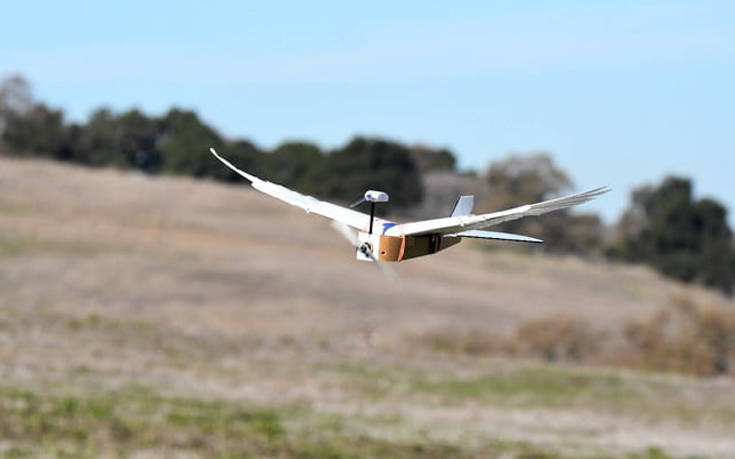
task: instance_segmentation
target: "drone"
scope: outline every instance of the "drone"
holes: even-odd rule
[[[446,217],[403,223],[399,223],[375,217],[376,204],[390,201],[387,192],[375,190],[367,190],[362,197],[347,208],[298,193],[281,185],[264,180],[239,169],[217,153],[213,147],[209,151],[225,165],[250,182],[253,188],[287,203],[332,220],[332,226],[355,248],[357,260],[375,262],[384,272],[388,271],[383,262],[397,262],[433,254],[458,244],[465,238],[510,241],[526,243],[543,243],[540,239],[522,235],[483,230],[495,225],[529,216],[535,216],[581,204],[610,191],[609,187],[601,187],[583,192],[497,212],[473,215],[474,195],[463,195],[458,198],[450,215]],[[364,202],[370,203],[370,213],[366,214],[353,209]]]

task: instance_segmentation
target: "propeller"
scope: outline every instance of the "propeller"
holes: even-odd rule
[[[360,244],[359,240],[357,236],[356,232],[346,225],[336,220],[332,220],[331,225],[338,233],[354,247],[357,248]]]
[[[373,249],[370,243],[361,243],[358,238],[356,232],[346,225],[333,219],[331,226],[346,240],[355,248],[373,261],[378,267],[386,278],[393,281],[396,277],[395,272],[386,263],[379,260],[377,258],[373,253]]]

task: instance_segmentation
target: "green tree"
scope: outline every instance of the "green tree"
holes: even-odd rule
[[[456,164],[456,157],[447,149],[433,149],[424,145],[413,145],[410,149],[412,155],[415,161],[423,173],[440,170],[445,171],[451,171],[455,170]]]
[[[312,189],[320,196],[345,201],[355,200],[362,196],[367,189],[376,189],[386,191],[390,195],[392,207],[402,207],[416,204],[421,201],[423,194],[423,186],[419,170],[409,150],[400,144],[380,139],[370,139],[357,137],[346,145],[328,155],[315,172],[310,181]]]
[[[14,111],[6,114],[3,118],[2,140],[8,149],[19,155],[29,155],[56,158],[61,159],[63,155],[66,133],[63,118],[63,113],[59,110],[52,109],[42,104],[37,104],[25,112],[20,113]]]
[[[702,282],[706,285],[720,288],[732,295],[735,282],[735,248],[733,244],[732,232],[727,224],[727,212],[724,206],[711,199],[702,199],[695,204],[695,213],[696,217],[695,226],[700,235],[700,253],[698,271],[701,275]]]
[[[266,156],[265,166],[266,170],[264,174],[268,180],[299,190],[310,191],[311,185],[310,181],[311,176],[324,160],[324,156],[319,147],[313,144],[304,142],[288,142],[280,145]]]
[[[120,134],[117,128],[115,116],[108,108],[99,108],[93,112],[85,125],[77,128],[70,127],[69,136],[72,147],[74,160],[83,164],[96,167],[111,165],[122,166],[126,164],[119,150]]]
[[[669,177],[657,187],[643,187],[633,192],[633,202],[622,218],[620,224],[623,241],[622,255],[629,260],[651,264],[665,275],[687,282],[700,282],[706,285],[719,288],[728,293],[732,293],[735,280],[735,250],[732,233],[727,224],[725,207],[712,199],[692,200],[692,184],[687,178]]]
[[[220,148],[224,142],[216,131],[202,122],[194,112],[173,108],[162,118],[162,134],[160,146],[163,157],[163,171],[175,174],[189,175],[195,177],[220,176],[219,170],[215,170],[215,165],[209,152],[210,147]]]
[[[154,118],[149,118],[136,109],[117,115],[104,107],[95,111],[90,117],[86,125],[70,125],[67,130],[67,143],[69,151],[68,155],[71,160],[92,166],[115,166],[125,168],[133,168],[149,172],[157,172],[161,166],[162,158],[157,146],[161,133],[161,122]]]
[[[0,82],[0,151],[7,152],[17,155],[39,156],[60,159],[64,159],[66,151],[66,128],[64,124],[63,112],[34,101],[30,84],[21,75],[13,75]]]
[[[117,121],[121,135],[119,141],[119,149],[127,164],[131,167],[148,172],[157,172],[162,164],[162,155],[158,148],[158,142],[161,135],[161,124],[159,120],[145,116],[136,108],[118,116]]]

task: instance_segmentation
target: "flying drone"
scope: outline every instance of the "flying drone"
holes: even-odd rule
[[[382,262],[398,262],[409,259],[433,254],[458,244],[464,238],[486,239],[532,243],[543,243],[540,239],[522,235],[482,230],[488,227],[529,216],[536,216],[557,210],[581,204],[609,191],[609,187],[602,187],[583,192],[497,212],[473,215],[474,195],[464,195],[459,197],[450,216],[406,223],[398,223],[375,217],[375,208],[377,203],[389,202],[389,195],[383,191],[369,190],[348,208],[319,200],[311,196],[306,196],[282,186],[259,178],[239,169],[210,148],[211,153],[228,167],[249,181],[255,189],[306,211],[331,219],[333,227],[355,247],[357,260],[377,262],[381,269],[386,270]],[[352,209],[365,202],[370,203],[370,213],[366,214]]]

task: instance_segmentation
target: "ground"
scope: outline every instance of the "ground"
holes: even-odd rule
[[[665,280],[646,268],[502,249],[500,243],[462,245],[433,256],[397,264],[398,282],[387,282],[375,267],[355,260],[353,250],[322,220],[247,188],[179,178],[153,178],[119,171],[85,169],[46,162],[0,159],[0,451],[6,455],[256,456],[559,457],[735,457],[735,380],[726,377],[704,378],[548,363],[531,359],[514,359],[483,352],[448,352],[425,338],[508,333],[526,321],[560,314],[584,318],[603,333],[633,318],[646,319],[676,296],[729,309],[735,305],[717,293]]]

